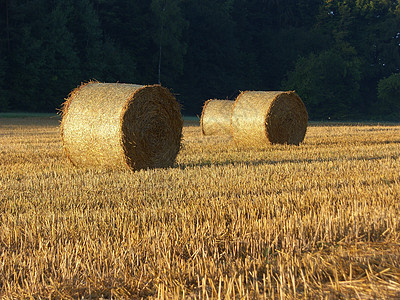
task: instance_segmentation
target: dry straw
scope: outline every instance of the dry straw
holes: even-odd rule
[[[201,118],[201,127],[203,135],[212,135],[231,134],[231,114],[234,102],[235,101],[225,100],[211,99],[206,101],[203,107]]]
[[[63,106],[62,112],[61,133],[63,146],[68,157],[75,166],[104,166],[116,168],[125,167],[134,170],[146,168],[168,167],[172,165],[180,149],[183,123],[181,116],[179,104],[169,90],[159,85],[146,86],[131,84],[89,82],[82,85],[72,91]]]
[[[266,144],[292,144],[297,145],[303,141],[306,133],[308,118],[306,107],[298,95],[292,91],[287,92],[277,91],[245,91],[238,96],[235,102],[232,112],[231,128],[234,141],[239,146],[262,146]]]

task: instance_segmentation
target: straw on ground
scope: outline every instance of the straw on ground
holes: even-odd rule
[[[111,170],[104,168],[74,168],[63,154],[57,119],[0,119],[0,297],[7,299],[18,298],[93,298],[199,298],[334,299],[395,299],[400,297],[400,174],[400,125],[340,125],[310,124],[305,141],[298,146],[274,144],[260,149],[239,150],[229,136],[203,137],[199,125],[183,127],[183,147],[172,168],[144,170],[133,173],[126,169]]]

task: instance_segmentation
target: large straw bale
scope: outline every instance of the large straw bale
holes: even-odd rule
[[[201,124],[202,134],[206,136],[211,135],[216,135],[231,134],[231,114],[234,103],[234,101],[226,100],[210,99],[205,102],[202,112],[201,117]]]
[[[133,170],[148,168],[167,167],[172,166],[180,149],[183,123],[181,116],[179,104],[169,90],[159,85],[146,86],[131,84],[90,82],[80,86],[71,92],[63,107],[62,114],[61,131],[63,146],[68,157],[74,166],[105,166],[115,168],[126,167]]]
[[[306,132],[308,120],[308,116],[306,108],[299,96],[293,91],[284,92],[280,91],[245,91],[238,96],[233,107],[231,124],[232,134],[234,141],[238,146],[255,147],[263,146],[267,144],[290,144],[299,145],[304,139]]]

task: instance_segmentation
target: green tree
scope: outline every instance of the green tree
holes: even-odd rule
[[[100,81],[117,82],[136,82],[138,78],[136,55],[134,50],[136,46],[135,37],[132,32],[132,20],[136,20],[137,7],[134,6],[135,1],[121,1],[85,0],[81,1],[75,0],[75,4],[74,21],[71,25],[72,31],[77,42],[77,47],[81,63],[82,75],[85,80],[92,79],[96,79]]]
[[[233,7],[232,2],[228,0],[215,2],[210,0],[199,1],[194,0],[184,2],[185,18],[190,21],[190,25],[186,34],[186,39],[188,46],[187,53],[184,64],[184,73],[181,79],[180,89],[185,93],[184,97],[191,100],[191,103],[186,102],[185,107],[192,110],[199,111],[205,99],[213,97],[218,97],[225,98],[234,95],[239,87],[239,80],[240,76],[246,76],[246,70],[240,69],[240,52],[235,34],[236,25],[232,17],[232,11]]]
[[[0,51],[0,112],[4,112],[8,110],[8,97],[6,92],[5,83],[6,66],[6,62],[2,55],[1,54],[1,49]]]
[[[327,39],[318,27],[314,27],[318,13],[321,0],[280,1],[274,0],[234,0],[233,16],[236,23],[235,36],[237,38],[241,55],[240,62],[240,70],[249,69],[245,77],[239,79],[246,89],[277,89],[288,70],[294,68],[294,64],[299,56],[306,56],[312,52],[326,51]]]
[[[287,80],[283,82],[284,89],[295,89],[304,101],[306,105],[311,119],[342,119],[356,116],[356,112],[351,109],[359,97],[360,66],[356,59],[352,60],[347,60],[334,50],[330,50],[319,53],[319,55],[312,54],[306,57],[301,57],[296,63],[294,71],[289,72]]]
[[[34,34],[43,27],[39,20],[39,15],[44,14],[40,1],[36,0],[24,2],[20,1],[11,2],[9,7],[10,39],[10,55],[8,56],[9,64],[9,73],[7,77],[7,81],[9,89],[9,104],[11,110],[30,111],[35,110],[39,107],[36,102],[35,95],[39,85],[41,73],[45,65],[45,56],[41,49],[44,42],[35,37]],[[34,12],[34,7],[38,8]]]
[[[91,0],[73,0],[74,9],[71,13],[71,20],[68,24],[68,28],[72,32],[76,42],[74,46],[76,47],[80,62],[81,76],[84,80],[93,79],[102,80],[105,66],[104,65],[103,36],[100,22]]]
[[[102,58],[104,66],[103,74],[100,80],[107,82],[123,82],[132,83],[141,82],[137,79],[136,62],[130,54],[128,49],[124,49],[117,46],[115,42],[106,36],[103,45],[103,51]]]
[[[129,79],[134,80],[138,83],[153,83],[157,82],[157,62],[158,44],[154,43],[153,36],[154,32],[159,30],[154,24],[156,23],[150,7],[151,1],[112,0],[94,0],[95,6],[105,38],[105,47],[108,55],[113,51],[113,58],[105,57],[105,61],[113,61],[117,56],[122,59],[121,64],[125,65],[124,74],[130,73]],[[114,73],[115,69],[110,65],[105,73],[107,77],[110,71]]]
[[[321,7],[317,25],[322,28],[330,38],[331,42],[331,47],[335,47],[343,56],[357,56],[360,66],[361,77],[360,80],[360,100],[357,104],[360,110],[366,115],[375,114],[374,105],[376,101],[377,87],[377,82],[382,78],[399,71],[400,61],[399,41],[400,15],[397,10],[399,6],[398,1],[381,0],[337,1],[326,0]]]
[[[8,104],[9,100],[8,98],[6,78],[8,61],[9,47],[9,24],[8,20],[9,8],[8,0],[0,0],[0,61],[0,112],[8,111]]]
[[[59,107],[65,97],[70,91],[74,87],[81,81],[80,72],[80,61],[75,49],[75,40],[73,35],[68,28],[68,23],[72,17],[73,9],[72,2],[65,0],[53,1],[53,6],[49,8],[50,12],[44,21],[45,29],[42,33],[46,41],[43,45],[42,51],[45,55],[45,66],[39,84],[43,87],[39,103],[42,110],[47,110]]]
[[[400,117],[400,73],[390,75],[389,77],[380,80],[378,84],[378,97],[379,101],[378,104],[377,109],[380,114],[381,118],[386,119],[398,121]]]
[[[10,101],[10,108],[14,110],[31,111],[54,111],[78,80],[78,73],[79,61],[73,47],[74,43],[73,37],[66,27],[71,11],[71,7],[69,1],[54,1],[50,3],[43,0],[34,0],[23,3],[14,2],[10,9],[10,13],[12,24],[12,39],[9,66],[10,71],[7,80],[9,85]]]
[[[156,45],[159,45],[157,55],[155,56],[158,63],[158,82],[164,81],[168,85],[173,85],[177,77],[182,74],[184,63],[184,56],[186,53],[186,43],[182,40],[183,31],[187,28],[188,23],[184,18],[180,6],[183,0],[152,0],[151,5],[151,9],[154,21],[153,34],[153,40]]]

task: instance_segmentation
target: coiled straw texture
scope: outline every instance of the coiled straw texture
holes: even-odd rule
[[[306,108],[300,97],[293,91],[286,92],[278,91],[245,91],[238,96],[233,107],[231,124],[232,134],[234,141],[238,146],[249,147],[261,147],[267,144],[290,144],[299,145],[304,139],[307,130],[308,116]]]
[[[201,123],[202,134],[205,136],[216,135],[231,135],[231,114],[234,103],[234,101],[226,100],[211,99],[206,101],[203,107],[200,123]]]
[[[64,149],[72,164],[76,166],[105,166],[115,168],[127,168],[134,170],[149,168],[169,167],[173,165],[181,146],[182,130],[183,123],[180,111],[180,106],[169,90],[159,85],[146,86],[131,84],[90,82],[80,86],[71,92],[62,109],[61,135]]]

